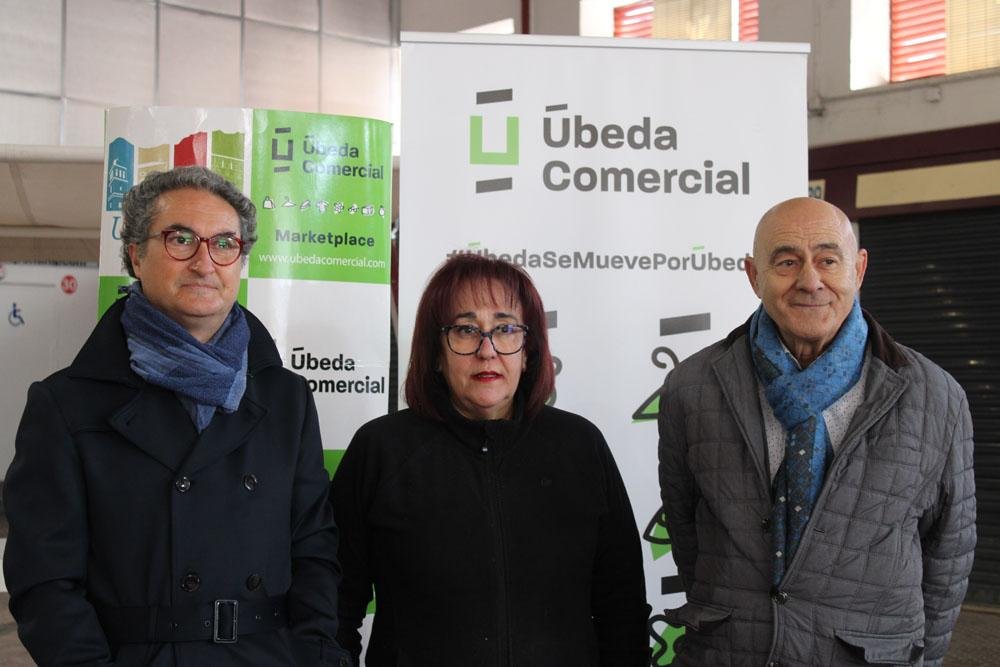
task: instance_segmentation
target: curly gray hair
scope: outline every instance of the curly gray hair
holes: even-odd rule
[[[128,250],[129,246],[134,243],[138,246],[139,257],[144,256],[150,228],[158,209],[158,198],[166,192],[187,188],[202,190],[217,195],[233,207],[239,218],[241,238],[243,242],[242,253],[245,259],[256,240],[256,206],[231,183],[215,172],[200,166],[183,166],[164,172],[151,171],[142,182],[132,187],[125,196],[122,204],[121,253],[123,266],[131,277],[136,277]]]

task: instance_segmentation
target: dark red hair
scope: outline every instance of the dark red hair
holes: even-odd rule
[[[441,399],[449,396],[449,390],[442,375],[438,370],[443,347],[440,328],[452,324],[456,302],[464,289],[472,289],[473,293],[491,292],[496,302],[508,299],[520,307],[529,332],[525,341],[526,366],[517,388],[517,394],[528,417],[536,416],[554,390],[555,374],[548,343],[546,317],[541,297],[526,272],[512,263],[473,254],[457,254],[445,261],[432,276],[417,307],[408,373],[405,383],[405,398],[410,408],[421,415],[439,420],[443,419],[439,406]]]

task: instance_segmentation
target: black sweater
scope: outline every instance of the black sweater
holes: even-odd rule
[[[432,421],[407,410],[371,421],[356,433],[334,478],[331,495],[341,535],[339,557],[344,571],[339,604],[341,627],[337,640],[357,657],[361,649],[359,629],[374,587],[378,604],[365,663],[370,667],[554,667],[567,666],[638,667],[648,665],[647,615],[640,543],[629,500],[611,453],[599,429],[582,417],[546,406],[536,418],[479,422],[466,420],[452,410],[447,422]]]

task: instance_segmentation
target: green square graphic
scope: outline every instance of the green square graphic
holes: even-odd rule
[[[324,465],[330,477],[332,478],[336,471],[346,451],[347,450],[333,450],[327,449],[323,451]]]
[[[251,176],[253,199],[258,211],[258,240],[250,257],[249,277],[388,284],[390,280],[390,235],[392,179],[391,124],[381,121],[351,117],[269,110],[254,110],[253,153]]]
[[[231,182],[240,190],[244,190],[243,180],[244,166],[244,132],[228,133],[216,130],[211,133],[212,141],[211,166],[212,170],[218,173]]]
[[[116,275],[99,276],[98,283],[98,317],[102,316],[122,295],[120,288],[126,287],[132,283],[134,279],[128,276]]]

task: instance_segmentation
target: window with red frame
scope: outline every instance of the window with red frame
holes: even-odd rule
[[[636,37],[647,38],[652,37],[652,33],[654,6],[654,0],[640,0],[640,1],[614,8],[614,37]]]
[[[619,6],[614,8],[614,37],[654,37],[654,24],[655,4],[654,0],[639,0],[639,1]],[[756,41],[758,37],[759,17],[758,0],[739,0],[738,5],[739,15],[734,27],[733,33],[741,41]],[[657,36],[676,38],[692,38],[683,22],[677,25],[666,26],[667,34],[655,35]],[[692,0],[681,14],[695,14],[699,11],[717,11],[711,7],[715,3]]]
[[[759,32],[759,4],[758,0],[739,0],[738,41],[757,41]]]
[[[972,71],[1000,66],[1000,0],[890,0],[890,38],[891,42],[890,81],[899,82],[926,77]]]
[[[891,0],[890,9],[890,81],[897,82],[946,73],[946,57],[947,17],[945,0]]]

